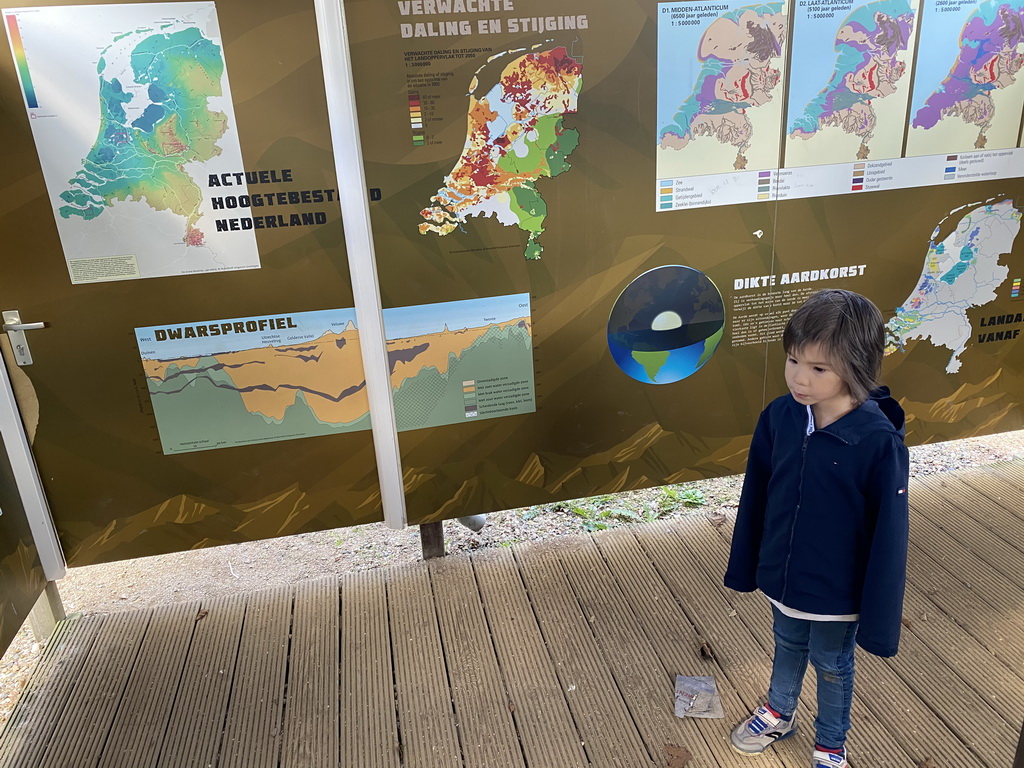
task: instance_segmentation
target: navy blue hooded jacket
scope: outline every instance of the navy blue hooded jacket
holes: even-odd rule
[[[744,593],[758,588],[766,595],[790,608],[810,613],[832,615],[861,614],[856,642],[867,651],[878,656],[894,656],[898,649],[906,573],[909,459],[904,442],[904,412],[882,387],[862,405],[828,426],[807,435],[808,409],[788,395],[775,399],[761,414],[751,444],[724,585]]]

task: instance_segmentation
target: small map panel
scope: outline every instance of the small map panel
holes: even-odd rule
[[[917,0],[880,0],[863,4],[848,0],[798,0],[796,12],[790,78],[785,165],[789,167],[896,158],[901,156],[912,67]],[[834,61],[831,77],[820,64]]]
[[[548,208],[535,183],[541,178],[559,175],[571,168],[567,158],[579,144],[579,132],[563,125],[564,117],[577,112],[578,96],[583,84],[581,63],[568,54],[565,46],[544,50],[539,46],[527,53],[524,48],[493,55],[477,71],[470,84],[467,114],[467,135],[462,154],[430,202],[420,213],[425,222],[418,225],[419,233],[445,236],[464,226],[471,217],[493,217],[504,226],[515,226],[529,234],[523,256],[532,260],[541,258],[542,248],[540,241]],[[485,93],[477,93],[483,68],[502,67],[498,81]]]
[[[958,0],[924,0],[924,11],[918,55],[917,72],[911,106],[907,156],[955,153],[986,149],[995,150],[1017,147],[1024,101],[1024,86],[1017,75],[1024,62],[1024,0],[991,0],[981,3]]]
[[[135,332],[164,452],[170,454],[354,431],[370,427],[366,390],[354,310],[341,309],[140,328]]]
[[[206,193],[208,177],[243,168],[217,16],[213,2],[10,8],[2,11],[47,189],[73,284],[253,268],[260,267],[255,235],[251,232],[218,232],[212,205]]]
[[[962,216],[954,231],[939,242],[935,242],[945,219],[936,226],[926,252],[923,269],[916,289],[896,310],[896,314],[886,325],[886,354],[905,350],[907,343],[917,339],[927,340],[934,346],[949,349],[952,353],[945,370],[949,374],[957,373],[962,366],[961,356],[976,333],[967,314],[968,309],[984,306],[998,299],[996,290],[1008,279],[1009,267],[999,262],[1001,257],[1010,254],[1021,225],[1021,211],[1011,199],[997,202],[981,202],[959,207],[946,217]],[[983,333],[979,341],[985,342],[987,337]]]
[[[529,294],[511,295],[384,310],[384,321],[396,416],[400,431],[532,412],[536,411],[534,379],[532,329]]]
[[[735,1],[702,0],[682,3],[665,3],[658,5],[658,95],[657,174],[661,179],[777,168],[781,141],[782,103],[782,82],[785,78],[785,48],[788,23],[782,2],[750,4]]]

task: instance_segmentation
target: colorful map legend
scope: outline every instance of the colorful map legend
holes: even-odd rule
[[[413,142],[414,146],[422,146],[425,142],[420,94],[417,92],[410,92],[408,95],[410,122],[413,134]]]
[[[1015,278],[1012,283],[1011,292],[1011,298],[1017,299],[1020,295],[1021,284],[1022,282],[1021,278]]]
[[[39,107],[30,73],[17,16],[9,13],[6,18],[11,47],[18,71],[28,108],[34,109]]]
[[[823,165],[657,180],[657,211],[678,210],[764,201],[800,199],[986,180],[1010,179],[1024,176],[1024,148],[972,152]]]
[[[463,382],[463,394],[465,406],[465,414],[466,418],[476,418],[479,414],[476,393],[476,384],[475,380],[467,380]]]
[[[864,187],[863,186],[866,167],[866,163],[860,162],[862,163],[855,163],[853,167],[853,173],[851,181],[851,191],[862,191]]]
[[[674,184],[673,180],[664,180],[659,183],[659,209],[664,210],[669,210],[675,207],[673,202],[674,196]]]
[[[958,159],[958,155],[950,155],[946,157],[946,166],[944,170],[944,180],[948,181],[955,180],[956,176],[957,167],[956,163]]]
[[[748,203],[762,201],[766,202],[776,199],[778,193],[776,189],[783,171],[745,171],[735,173],[664,179],[658,181],[658,198],[657,209],[663,211]]]

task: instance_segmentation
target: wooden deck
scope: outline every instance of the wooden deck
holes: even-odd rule
[[[807,768],[812,728],[756,758],[739,756],[728,746],[728,728],[764,696],[772,648],[770,614],[762,596],[736,594],[721,587],[731,524],[699,516],[359,574],[271,591],[131,613],[89,616],[62,622],[0,740],[0,766],[132,768],[146,766],[432,768],[726,767]],[[857,768],[915,768],[929,757],[937,768],[1005,768],[1012,764],[1024,713],[1024,464],[1013,463],[915,480],[911,485],[912,523],[904,638],[898,658],[885,661],[859,652],[849,762]],[[725,720],[676,719],[673,714],[674,675],[714,675],[725,706]],[[802,703],[806,726],[815,708],[811,676]]]

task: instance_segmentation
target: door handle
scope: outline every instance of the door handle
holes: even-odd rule
[[[7,333],[18,366],[32,365],[32,356],[24,332],[30,330],[38,330],[46,327],[46,323],[42,322],[22,323],[19,310],[4,310],[2,314],[3,320],[2,330]]]
[[[35,322],[33,323],[5,323],[1,326],[4,332],[35,330],[46,328],[46,324],[42,322]]]

